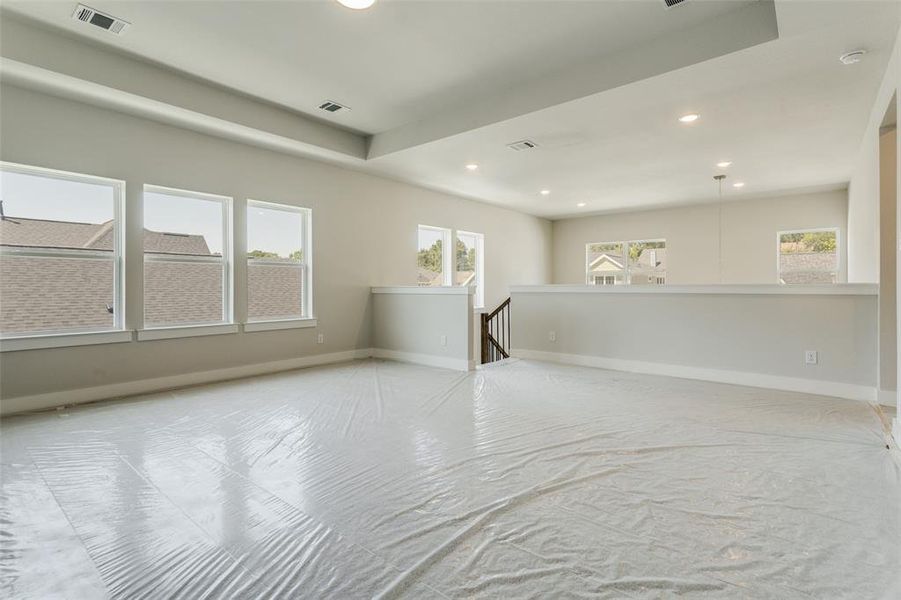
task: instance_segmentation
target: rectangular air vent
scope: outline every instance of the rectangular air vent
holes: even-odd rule
[[[668,9],[674,7],[683,3],[687,1],[688,0],[663,0],[664,6]]]
[[[122,35],[131,24],[126,21],[122,20],[84,5],[78,4],[72,16],[75,20],[93,25],[117,35]]]
[[[536,143],[530,140],[522,140],[507,145],[507,147],[515,151],[519,151],[532,150],[537,148],[538,146]]]
[[[340,104],[332,101],[327,100],[319,106],[319,108],[328,112],[333,113],[345,110],[350,110],[349,107]]]

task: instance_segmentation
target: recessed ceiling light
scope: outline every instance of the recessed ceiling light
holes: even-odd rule
[[[546,196],[550,194],[550,190],[544,189],[540,191],[540,194]]]
[[[586,206],[586,203],[582,202],[581,202],[577,204],[577,207],[582,207]]]
[[[733,183],[733,187],[736,188],[741,188],[745,186],[745,183],[743,182],[735,182],[737,183]]]
[[[865,54],[866,54],[866,50],[859,49],[847,53],[842,55],[839,60],[842,64],[847,65],[851,65],[859,63],[862,59]]]
[[[683,116],[678,119],[681,123],[691,123],[699,119],[699,114],[695,113],[691,113]]]
[[[721,168],[725,168],[729,167],[732,163],[732,161],[721,161],[716,164],[717,167]]]
[[[475,171],[479,168],[477,164],[473,163],[465,164],[465,168],[471,171]]]
[[[375,2],[375,0],[337,0],[340,4],[344,6],[355,10],[359,10],[366,9],[372,6]]]

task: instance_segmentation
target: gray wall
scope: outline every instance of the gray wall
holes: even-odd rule
[[[473,303],[471,294],[436,294],[427,293],[373,293],[372,301],[373,313],[373,345],[375,349],[449,359],[445,364],[454,368],[468,368],[474,356],[474,348],[471,337],[473,330]],[[441,344],[442,335],[446,337],[446,344]]]
[[[877,297],[873,295],[798,295],[627,293],[520,293],[513,291],[514,348],[711,369],[741,371],[776,376],[838,382],[871,387],[876,385],[876,315]],[[804,360],[804,350],[818,350],[819,365],[807,365]],[[556,331],[556,342],[549,341],[549,331]]]
[[[319,328],[3,353],[0,359],[0,396],[6,398],[272,361],[372,346],[370,286],[416,284],[417,223],[425,223],[485,234],[486,304],[490,307],[505,298],[510,284],[549,282],[551,227],[549,221],[330,165],[268,151],[5,85],[0,87],[0,124],[2,128],[1,160],[126,180],[126,224],[130,237],[127,249],[126,317],[130,328],[141,327],[142,265],[139,234],[142,226],[141,189],[145,183],[232,196],[239,208],[245,198],[300,205],[313,209],[314,305]],[[236,288],[236,315],[244,314],[247,296],[240,285]],[[246,264],[236,260],[235,281],[246,279]],[[236,210],[235,235],[243,233],[244,218],[241,210]],[[324,344],[316,345],[316,333],[324,333]]]
[[[595,242],[666,238],[667,246],[667,284],[777,283],[777,256],[776,233],[784,230],[835,227],[840,231],[842,282],[846,272],[846,255],[847,191],[835,191],[735,201],[726,203],[603,215],[557,221],[553,225],[553,283],[585,283],[585,244]],[[722,209],[722,276],[720,272],[719,238],[720,234],[720,205]]]

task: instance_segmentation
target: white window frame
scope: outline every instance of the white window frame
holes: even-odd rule
[[[643,238],[639,239],[620,241],[613,241],[591,242],[585,244],[585,279],[586,285],[597,286],[608,285],[610,284],[598,284],[594,283],[593,278],[589,270],[590,267],[589,254],[591,246],[604,244],[608,245],[617,244],[622,244],[624,251],[624,266],[623,277],[624,281],[621,285],[632,285],[631,280],[631,271],[628,260],[629,250],[629,246],[634,243],[662,242],[665,249],[667,240],[664,238]],[[653,285],[666,285],[665,280],[664,283],[656,283]]]
[[[419,251],[419,234],[421,230],[427,230],[441,233],[442,237],[442,286],[452,286],[454,273],[456,268],[455,261],[455,252],[451,249],[455,248],[455,239],[453,235],[453,231],[449,228],[438,227],[429,225],[419,224],[417,228],[417,254]]]
[[[314,320],[312,285],[313,281],[312,272],[313,268],[312,251],[312,210],[308,208],[292,205],[247,199],[246,203],[245,226],[245,239],[248,239],[249,229],[249,213],[252,207],[281,211],[301,215],[301,247],[303,259],[287,263],[284,259],[276,260],[261,258],[253,258],[249,256],[250,248],[246,249],[247,255],[247,271],[245,284],[247,291],[249,312],[249,271],[251,265],[270,265],[282,267],[289,265],[303,267],[303,287],[302,308],[306,308],[299,317],[274,318],[264,318],[254,319],[247,315],[247,323],[250,327],[245,326],[245,331],[262,330],[267,330],[272,327],[256,327],[252,324],[273,323],[283,323],[287,324],[299,321],[310,321]]]
[[[20,174],[97,185],[111,186],[113,190],[113,252],[44,248],[37,250],[7,248],[0,245],[0,257],[8,256],[55,258],[70,258],[108,260],[113,262],[113,326],[109,328],[96,328],[90,327],[28,332],[0,333],[0,341],[42,338],[47,340],[50,346],[38,345],[33,347],[58,347],[66,336],[78,336],[80,340],[95,337],[87,335],[125,332],[125,267],[124,218],[125,181],[109,178],[15,163],[0,161],[0,170]],[[124,335],[100,336],[100,337],[124,341]],[[19,349],[19,345],[9,344],[7,349]]]
[[[836,240],[836,261],[835,278],[837,283],[842,281],[842,263],[841,244],[840,229],[837,227],[826,227],[822,228],[816,228],[796,229],[777,231],[776,236],[776,281],[781,285],[804,285],[802,284],[790,284],[784,283],[782,279],[781,260],[781,237],[786,234],[830,232],[834,232]]]
[[[460,235],[473,236],[475,239],[476,260],[475,271],[475,278],[476,282],[474,300],[474,309],[480,309],[484,308],[484,234],[460,230],[456,230],[454,233],[453,255],[455,264],[454,267],[454,277],[457,271],[456,256],[456,241]]]
[[[143,263],[153,262],[172,263],[221,263],[223,275],[222,304],[223,308],[221,320],[212,322],[196,322],[169,324],[148,324],[146,318],[146,291],[142,300],[145,306],[144,331],[191,329],[202,327],[222,325],[234,325],[233,252],[234,243],[232,214],[234,202],[232,197],[148,184],[144,184],[142,200],[146,199],[147,193],[155,193],[194,199],[220,202],[222,209],[222,223],[223,247],[221,256],[165,255],[143,252],[143,230],[146,226],[141,230]],[[139,339],[156,339],[152,334],[143,334],[139,333]],[[234,333],[238,329],[234,327],[221,331],[225,333]],[[146,205],[142,209],[146,212]]]

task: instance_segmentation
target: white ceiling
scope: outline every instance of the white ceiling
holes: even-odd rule
[[[898,1],[775,2],[779,39],[761,23],[744,16],[766,2],[692,0],[682,7],[664,11],[661,0],[594,2],[503,0],[492,2],[421,0],[413,2],[381,0],[370,11],[350,12],[331,0],[199,2],[85,0],[87,4],[134,23],[121,38],[70,20],[76,2],[3,2],[9,10],[209,80],[361,132],[377,133],[372,144],[386,147],[359,168],[551,218],[604,211],[703,201],[716,198],[712,177],[717,160],[734,160],[728,175],[748,182],[737,198],[787,189],[845,185],[899,24]],[[870,50],[862,64],[845,68],[838,62],[839,54],[859,46]],[[352,106],[350,113],[326,116],[314,107],[327,98]],[[504,146],[524,137],[538,141],[541,149],[520,154]],[[703,115],[693,126],[678,124],[676,117],[691,110]],[[481,166],[474,174],[462,168],[470,160]],[[632,70],[608,77],[617,65]],[[627,61],[641,55],[642,70]]]
[[[120,38],[71,19],[77,1],[10,0],[3,3],[11,10],[215,82],[366,133],[377,133],[426,117],[439,110],[478,99],[575,63],[631,46],[694,23],[740,9],[754,0],[723,0],[696,2],[678,10],[664,11],[662,0],[574,1],[379,0],[370,11],[352,11],[331,0],[270,1],[252,0],[203,2],[160,0],[82,0],[85,4],[133,23],[125,35]],[[351,113],[331,116],[316,109],[326,98],[352,107]]]
[[[375,160],[388,173],[479,198],[490,198],[509,207],[552,218],[609,211],[716,200],[718,190],[712,178],[720,160],[731,160],[727,182],[745,181],[741,192],[726,184],[725,196],[734,199],[803,188],[840,187],[848,183],[858,149],[898,28],[898,20],[886,18],[898,9],[885,3],[833,20],[830,25],[789,36],[780,21],[780,39],[712,60]],[[841,54],[858,46],[870,50],[863,63],[844,67],[838,59]],[[538,150],[517,153],[505,148],[506,143],[527,137],[541,144]],[[679,123],[676,118],[693,111],[702,117],[690,126]],[[474,174],[467,171],[461,165],[471,161],[481,166]],[[546,198],[538,193],[544,188],[552,192]],[[802,14],[786,15],[787,23]]]

